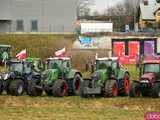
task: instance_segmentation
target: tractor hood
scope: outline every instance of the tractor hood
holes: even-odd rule
[[[14,79],[18,76],[19,76],[20,73],[19,73],[15,71],[16,72],[10,72],[4,73],[0,75],[0,79],[5,80],[10,79],[8,78]]]
[[[155,79],[156,74],[154,73],[146,73],[141,76],[141,81],[144,80],[154,81]]]

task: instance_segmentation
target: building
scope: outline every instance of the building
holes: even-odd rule
[[[139,28],[155,27],[157,27],[158,22],[160,22],[160,3],[150,3],[149,0],[144,0],[142,1],[144,2],[140,3],[138,12],[138,16]]]
[[[76,21],[76,8],[77,0],[0,0],[0,32],[74,32],[74,25]]]

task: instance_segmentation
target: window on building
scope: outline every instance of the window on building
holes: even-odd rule
[[[38,21],[36,20],[31,20],[31,31],[36,32],[38,31]]]
[[[16,30],[19,31],[24,31],[24,29],[23,20],[17,20],[16,23]]]

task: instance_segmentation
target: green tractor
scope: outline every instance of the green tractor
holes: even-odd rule
[[[4,73],[3,72],[0,76],[0,94],[5,90],[7,93],[8,94],[15,96],[19,96],[23,94],[27,89],[28,83],[28,81],[32,80],[34,78],[39,78],[40,76],[40,68],[42,63],[40,59],[38,58],[26,58],[25,60],[21,60],[13,59],[9,61],[9,67],[8,72]]]
[[[81,85],[80,96],[86,98],[84,97],[96,96],[113,97],[115,97],[119,95],[127,96],[129,95],[130,79],[130,75],[128,71],[120,66],[117,58],[111,57],[113,58],[97,58],[96,61],[96,69],[93,73],[92,72],[91,79],[85,79]]]
[[[34,79],[31,81],[30,82],[28,86],[28,94],[31,96],[38,96],[42,95],[42,92],[45,91],[45,93],[49,96],[61,97],[69,95],[79,95],[80,91],[80,87],[82,80],[82,75],[80,72],[80,71],[72,69],[70,58],[58,58],[54,57],[56,58],[48,58],[46,61],[46,69],[41,75],[41,79]]]
[[[11,55],[10,54],[11,46],[9,45],[0,45],[0,65],[2,66],[9,61]]]

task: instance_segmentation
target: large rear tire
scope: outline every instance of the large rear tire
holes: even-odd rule
[[[152,97],[155,98],[159,98],[160,96],[160,83],[155,83],[154,87],[153,85]]]
[[[24,82],[21,80],[13,80],[10,82],[9,89],[9,93],[13,96],[19,96],[23,94],[24,90]]]
[[[86,94],[85,93],[84,88],[89,86],[89,80],[83,80],[80,87],[80,97],[85,98],[86,98],[90,95]]]
[[[129,94],[130,97],[139,97],[140,95],[140,84],[137,82],[133,82],[130,87]]]
[[[36,80],[31,80],[33,81],[29,81],[28,84],[28,89],[27,87],[28,95],[31,96],[36,97],[37,96],[41,96],[43,91],[41,91],[43,90],[36,87],[37,85]]]
[[[69,95],[68,94],[68,85],[66,81],[64,80],[59,80],[55,81],[55,82],[52,89],[53,95],[53,96],[57,97],[61,97]]]
[[[104,97],[116,97],[118,94],[118,88],[116,80],[107,80],[105,84],[104,95]]]
[[[78,74],[77,73],[74,77],[73,82],[73,95],[80,95],[80,88],[81,84],[83,81],[80,75]]]

